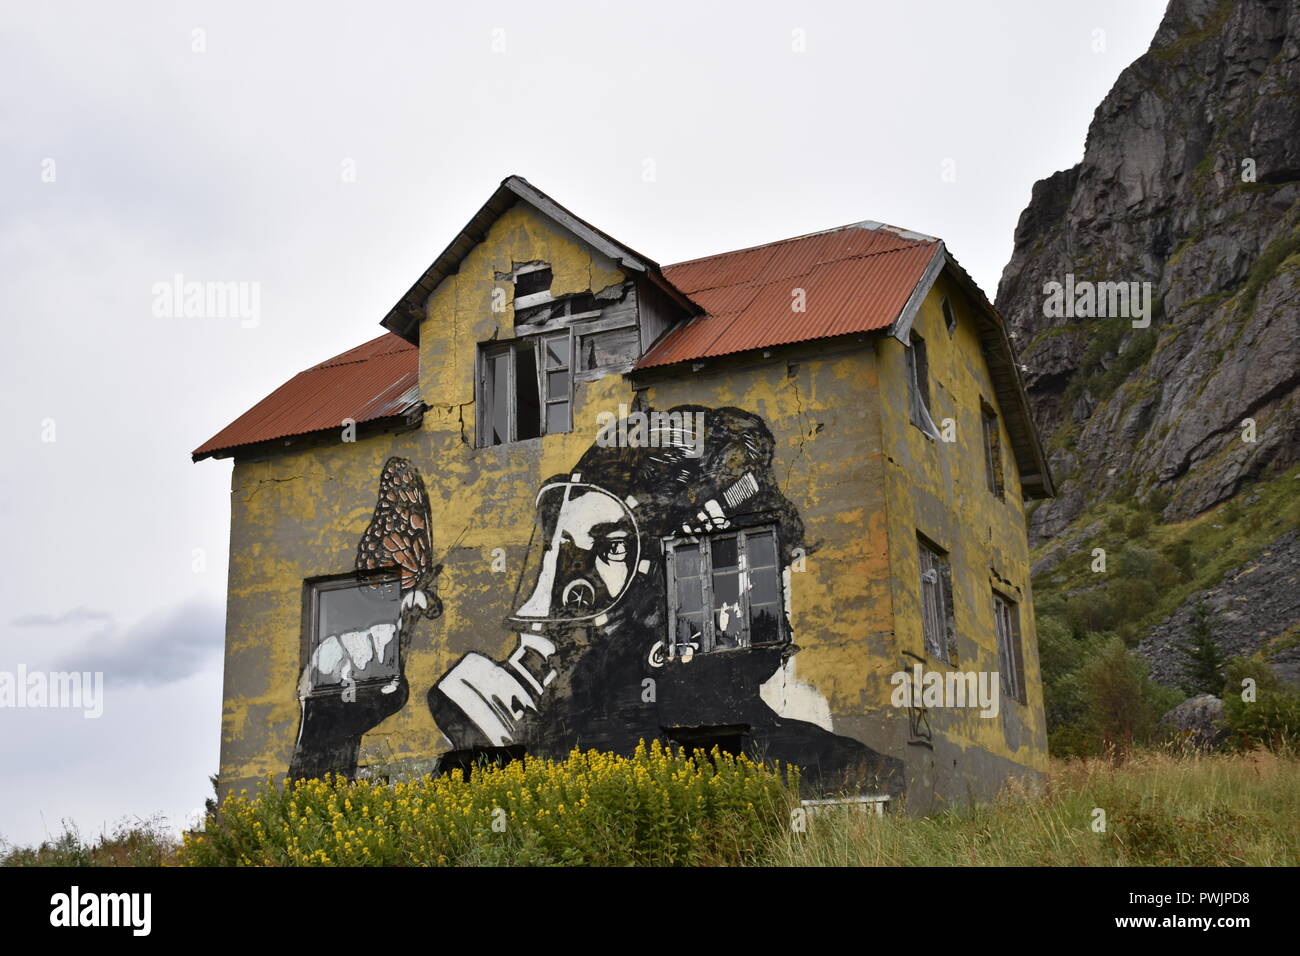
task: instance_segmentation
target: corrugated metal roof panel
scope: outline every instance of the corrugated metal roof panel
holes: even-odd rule
[[[343,420],[350,419],[359,424],[402,414],[418,402],[418,349],[390,332],[299,373],[191,453],[196,460],[247,445],[342,427]]]
[[[872,222],[858,224],[751,249],[664,267],[665,276],[708,312],[673,331],[637,362],[640,369],[835,336],[884,329],[895,321],[941,246],[939,240]],[[795,311],[796,289],[803,289],[803,311]]]

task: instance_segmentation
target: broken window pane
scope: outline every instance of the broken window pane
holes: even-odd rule
[[[558,368],[567,368],[569,364],[569,337],[567,333],[545,337],[546,365],[547,369]]]
[[[515,280],[515,298],[549,291],[552,281],[552,270],[548,267],[520,273]]]
[[[516,441],[540,437],[541,432],[540,400],[536,364],[536,352],[533,343],[530,341],[515,347],[516,411]]]
[[[509,442],[509,374],[510,356],[509,352],[502,351],[488,358],[488,380],[486,393],[490,398],[490,407],[487,411],[489,426],[488,444],[494,445]]]

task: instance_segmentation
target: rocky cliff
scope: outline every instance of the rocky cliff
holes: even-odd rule
[[[1201,601],[1214,612],[1218,643],[1226,655],[1264,652],[1278,672],[1299,681],[1294,646],[1300,639],[1300,573],[1294,536],[1300,496],[1300,135],[1300,2],[1291,0],[1173,0],[1148,52],[1126,69],[1094,114],[1081,163],[1038,182],[1016,228],[1014,252],[999,285],[995,303],[1013,331],[1037,424],[1047,444],[1059,495],[1033,511],[1031,526],[1040,614],[1068,621],[1075,634],[1112,631],[1139,648],[1162,683],[1177,684],[1191,608]],[[1143,317],[1141,295],[1126,300],[1104,283],[1123,283],[1127,293],[1150,289],[1150,306]],[[1097,573],[1093,548],[1110,551],[1108,572]]]
[[[1300,3],[1283,0],[1173,0],[1148,52],[1125,70],[1094,115],[1080,164],[1037,183],[1016,230],[1014,253],[1000,281],[995,303],[1014,331],[1038,425],[1048,444],[1060,495],[1035,511],[1031,527],[1036,542],[1057,535],[1086,511],[1090,503],[1118,492],[1146,497],[1157,491],[1165,521],[1193,516],[1232,496],[1246,483],[1277,474],[1300,458],[1296,416],[1300,383]],[[1150,283],[1153,305],[1149,329],[1135,328],[1129,317],[1085,318],[1044,315],[1046,283],[1067,281]]]

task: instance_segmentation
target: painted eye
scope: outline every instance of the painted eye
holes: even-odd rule
[[[607,560],[615,559],[616,560],[625,559],[628,553],[627,543],[626,539],[611,539],[603,542],[600,548],[601,556]]]

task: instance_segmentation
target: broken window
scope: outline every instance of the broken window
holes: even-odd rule
[[[957,324],[954,312],[949,300],[946,296],[941,299],[941,308],[947,331],[950,337],[955,333]]]
[[[480,446],[488,446],[537,438],[542,435],[571,431],[572,371],[571,346],[572,337],[568,329],[547,335],[527,337],[510,342],[482,346],[480,354],[479,407]]]
[[[350,687],[377,682],[386,683],[399,678],[397,631],[400,608],[400,581],[395,573],[359,575],[353,574],[307,582],[306,591],[308,632],[307,667],[311,694],[338,693]]]
[[[1004,495],[1002,460],[1000,444],[1000,432],[999,423],[996,413],[988,404],[981,401],[981,413],[987,482],[990,491],[1000,498]]]
[[[785,641],[781,569],[775,529],[761,528],[715,536],[682,538],[667,543],[670,611],[670,657]]]
[[[542,432],[541,406],[536,343],[531,338],[482,347],[480,359],[480,445],[489,446],[539,437]]]
[[[1023,659],[1018,604],[994,590],[993,597],[996,633],[999,653],[1000,677],[1002,686],[1008,695],[1021,702],[1025,703],[1025,684],[1023,668]]]
[[[940,435],[931,415],[928,357],[924,340],[917,333],[911,332],[906,352],[911,412],[911,419],[914,424],[932,438],[938,439]]]
[[[918,533],[917,537],[919,554],[921,611],[925,648],[928,655],[943,662],[952,663],[955,643],[950,565],[947,554]]]
[[[534,264],[519,267],[515,274],[514,285],[514,302],[516,310],[525,307],[541,298],[548,298],[554,274],[549,266]]]

